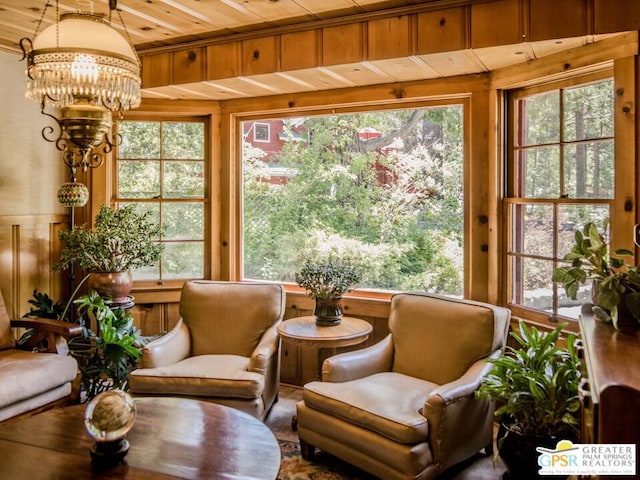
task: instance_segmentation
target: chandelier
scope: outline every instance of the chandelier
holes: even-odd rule
[[[56,148],[63,152],[63,160],[71,171],[72,182],[75,182],[76,168],[95,168],[103,164],[103,153],[109,153],[115,144],[109,136],[112,124],[112,113],[117,112],[120,118],[124,111],[139,106],[141,94],[140,62],[117,7],[117,0],[109,0],[109,16],[93,13],[92,2],[78,2],[82,8],[75,12],[59,13],[59,1],[55,0],[56,22],[38,33],[49,4],[47,1],[32,40],[25,37],[19,42],[27,62],[27,82],[26,99],[40,104],[42,114],[54,120],[58,127],[45,126],[42,131],[43,138],[55,144]],[[126,37],[111,26],[111,13],[116,10]],[[103,144],[102,153],[91,150]],[[58,117],[49,111],[53,109],[58,109]]]

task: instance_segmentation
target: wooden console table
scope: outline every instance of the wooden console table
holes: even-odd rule
[[[135,398],[137,411],[136,419],[126,438],[131,446],[121,465],[102,471],[93,471],[89,451],[94,442],[86,432],[84,424],[85,404],[49,410],[33,416],[6,422],[0,426],[0,450],[2,454],[0,465],[0,479],[70,479],[199,479],[248,478],[258,480],[274,480],[278,475],[281,457],[279,445],[273,434],[262,422],[239,410],[211,403],[188,399],[164,397]]]
[[[613,326],[596,320],[590,312],[584,311],[579,320],[583,347],[583,371],[584,379],[580,389],[580,394],[583,405],[582,443],[598,443],[633,444],[640,445],[640,369],[637,364],[640,360],[640,330],[628,331],[616,331]]]

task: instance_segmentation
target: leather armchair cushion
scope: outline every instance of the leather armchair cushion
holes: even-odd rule
[[[51,353],[35,353],[11,349],[0,351],[0,407],[22,401],[59,387],[74,380],[77,373],[77,362],[70,356]]]
[[[424,401],[437,385],[420,379],[393,372],[384,372],[343,383],[319,382],[312,382],[305,385],[303,391],[304,404],[310,408],[342,419],[350,423],[378,433],[398,443],[411,444],[427,441],[429,430],[428,421],[419,412],[423,407]]]
[[[9,348],[14,348],[15,342],[12,330],[11,331],[10,321],[2,294],[0,292],[0,351]]]
[[[393,371],[420,378],[439,384],[449,383],[463,375],[476,360],[486,357],[498,348],[501,336],[496,336],[496,332],[506,331],[493,316],[498,309],[464,300],[420,294],[401,294],[394,297],[389,319],[389,327],[393,337],[395,348]],[[443,338],[455,338],[455,342],[442,342]],[[439,321],[429,321],[435,317]]]
[[[247,371],[250,362],[250,358],[234,355],[202,355],[194,357],[190,357],[175,364],[151,369],[137,369],[130,374],[130,389],[138,394],[148,393],[171,394],[191,396],[239,398],[251,399],[260,397],[265,389],[264,376],[258,373]]]
[[[211,354],[229,354],[250,357],[266,330],[281,320],[284,310],[284,289],[279,285],[201,281],[186,282],[183,288],[180,305],[180,314],[191,333],[191,356]],[[216,283],[218,287],[213,291],[209,285]]]

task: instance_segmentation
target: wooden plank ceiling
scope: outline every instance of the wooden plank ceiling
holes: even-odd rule
[[[438,0],[217,0],[118,0],[117,5],[133,43],[140,50],[161,46],[206,39],[264,29],[377,11],[386,9],[442,1]],[[33,36],[45,6],[49,4],[40,30],[55,22],[56,15],[55,0],[0,0],[0,49],[19,52],[19,39]],[[109,0],[59,0],[59,13],[89,10],[81,4],[92,3],[94,12],[107,14],[109,10]],[[120,22],[115,13],[113,20],[116,28],[120,28]]]
[[[330,66],[239,77],[210,81],[143,89],[143,98],[221,100],[418,80],[485,72],[506,66],[527,61],[598,40],[594,35],[549,41],[521,43],[497,47],[481,48]],[[450,6],[466,3],[481,3],[487,0],[334,0],[120,0],[112,18],[113,27],[122,29],[121,15],[131,41],[139,51],[148,51],[193,42],[218,39],[222,37],[355,15],[364,15],[385,10],[433,2]],[[48,0],[50,6],[44,10],[47,0],[0,0],[0,50],[21,54],[18,41],[24,37],[32,38],[40,22],[39,32],[56,21],[56,0]],[[87,9],[82,1],[60,0],[58,6],[60,13]],[[93,10],[97,13],[109,13],[108,0],[93,0]]]

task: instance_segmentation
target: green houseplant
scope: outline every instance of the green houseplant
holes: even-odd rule
[[[513,479],[537,478],[537,458],[536,447],[543,446],[555,448],[559,439],[577,440],[580,422],[579,417],[581,404],[578,395],[578,384],[581,376],[579,359],[574,344],[574,335],[568,334],[565,348],[559,342],[563,328],[568,324],[561,324],[552,331],[543,333],[534,327],[529,327],[523,322],[519,323],[519,332],[511,332],[511,336],[516,343],[516,347],[507,346],[502,357],[489,361],[493,366],[484,378],[476,395],[480,398],[490,398],[496,401],[495,417],[499,420],[498,451]]]
[[[596,318],[606,322],[611,322],[615,328],[619,328],[619,319],[636,323],[640,321],[640,271],[638,266],[628,264],[620,257],[633,256],[633,252],[625,249],[619,249],[614,252],[615,256],[610,254],[609,246],[605,238],[608,224],[605,220],[602,233],[592,221],[586,224],[583,229],[575,231],[575,243],[571,251],[563,258],[571,264],[554,269],[552,280],[563,285],[568,297],[575,300],[580,285],[592,281],[592,290],[593,311]]]
[[[51,299],[47,294],[34,291],[33,297],[29,302],[32,306],[26,316],[34,316],[69,321],[72,303],[77,306],[77,317],[73,320],[82,326],[82,335],[69,340],[68,344],[70,353],[78,362],[83,400],[89,400],[101,392],[115,388],[127,390],[129,373],[134,369],[141,354],[140,346],[151,340],[153,337],[142,337],[134,326],[133,318],[126,310],[117,308],[112,309],[110,301],[103,298],[94,290],[74,300],[77,289],[65,306]],[[97,327],[95,331],[88,327],[92,321]],[[24,339],[28,338],[31,332],[25,332]]]
[[[301,268],[295,275],[295,279],[299,286],[305,289],[308,296],[315,300],[314,314],[317,322],[322,325],[332,325],[339,324],[343,313],[341,301],[343,294],[352,291],[360,280],[361,276],[360,272],[349,259],[331,255],[326,257],[313,260],[307,259]]]
[[[93,272],[88,285],[118,303],[126,299],[132,284],[130,270],[158,263],[163,247],[158,241],[162,231],[161,227],[150,218],[151,212],[137,213],[135,205],[131,204],[114,209],[107,205],[102,205],[95,218],[95,228],[93,229],[86,225],[76,226],[69,230],[61,231],[58,238],[64,243],[59,262],[53,266],[53,271],[60,271],[72,265],[84,271]],[[124,291],[116,290],[123,282]],[[107,274],[102,278],[97,274]]]
[[[118,308],[114,309],[110,308],[109,301],[105,299],[94,290],[87,294],[80,297],[73,302],[77,305],[80,322],[83,328],[83,335],[69,342],[70,353],[77,359],[81,376],[82,388],[86,395],[86,401],[107,390],[114,389],[128,390],[129,373],[136,368],[137,361],[141,356],[141,350],[139,346],[139,337],[133,322],[133,318],[127,310]],[[96,333],[87,327],[92,318],[97,326]]]

